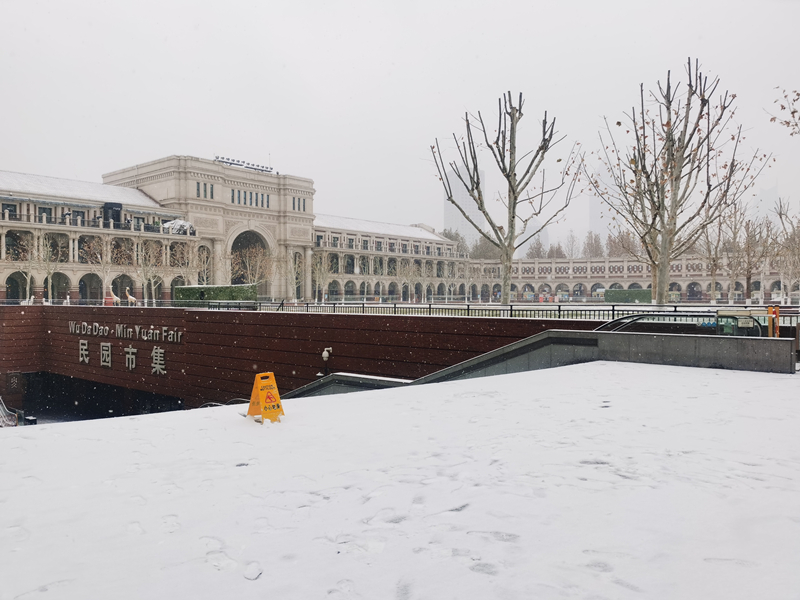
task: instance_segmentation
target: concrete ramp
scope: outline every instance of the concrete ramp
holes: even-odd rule
[[[549,330],[412,381],[350,374],[333,374],[283,395],[287,398],[338,393],[449,381],[536,370],[600,360],[791,374],[795,373],[795,340],[786,338],[772,338],[582,331]]]

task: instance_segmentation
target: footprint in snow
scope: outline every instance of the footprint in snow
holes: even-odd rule
[[[261,575],[263,571],[259,563],[254,561],[247,564],[245,568],[244,575],[245,578],[252,581],[257,580]]]
[[[206,562],[219,571],[229,571],[235,569],[238,565],[238,563],[232,559],[223,551],[213,551],[206,554]]]
[[[355,585],[352,580],[344,579],[337,582],[336,588],[328,589],[327,595],[332,598],[346,600],[356,600],[362,598],[359,594],[355,592]]]
[[[132,534],[140,535],[145,533],[144,530],[139,522],[134,521],[128,524],[127,531]]]
[[[165,532],[169,533],[173,533],[178,530],[181,526],[178,520],[177,515],[171,514],[162,517],[162,526]]]

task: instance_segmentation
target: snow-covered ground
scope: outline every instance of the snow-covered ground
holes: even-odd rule
[[[618,363],[594,363],[534,372],[417,387],[286,401],[283,423],[262,426],[240,416],[243,406],[0,430],[0,599],[188,598],[371,599],[611,598],[742,599],[800,598],[800,378],[793,376]]]

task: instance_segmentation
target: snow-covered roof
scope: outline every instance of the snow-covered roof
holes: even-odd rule
[[[72,180],[53,177],[5,171],[0,171],[0,195],[9,195],[52,200],[64,200],[120,203],[125,205],[156,209],[161,208],[159,204],[139,190],[135,189],[97,183]]]
[[[314,227],[318,229],[326,229],[338,231],[351,231],[400,238],[409,238],[439,242],[449,242],[451,241],[437,234],[415,226],[394,224],[337,216],[315,213]]]

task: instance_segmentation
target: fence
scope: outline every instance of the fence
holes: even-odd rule
[[[677,314],[705,312],[713,314],[720,310],[766,309],[764,305],[701,305],[678,304],[661,305],[645,304],[592,304],[554,303],[540,304],[504,305],[489,303],[467,304],[384,302],[296,303],[261,301],[192,301],[150,300],[146,303],[139,299],[139,307],[169,308],[173,307],[215,310],[229,310],[296,313],[337,314],[480,317],[540,319],[573,319],[607,321],[625,316],[659,312],[673,312]],[[782,307],[780,317],[781,325],[791,326],[798,325],[798,307]],[[73,300],[72,305],[103,306],[104,300]],[[28,301],[6,300],[0,304],[26,304]],[[34,300],[34,304],[51,304],[46,301]],[[56,300],[53,305],[63,304],[63,300]],[[121,306],[128,306],[124,300]]]
[[[198,307],[213,310],[244,310],[268,312],[351,314],[426,316],[453,316],[540,319],[573,319],[609,321],[620,317],[655,312],[673,312],[677,315],[689,312],[707,312],[714,315],[719,310],[751,308],[765,308],[717,305],[669,305],[599,304],[592,305],[556,304],[534,306],[524,305],[464,304],[459,305],[392,303],[312,303],[258,302],[201,302]],[[798,309],[781,311],[781,325],[794,325],[798,324]]]

